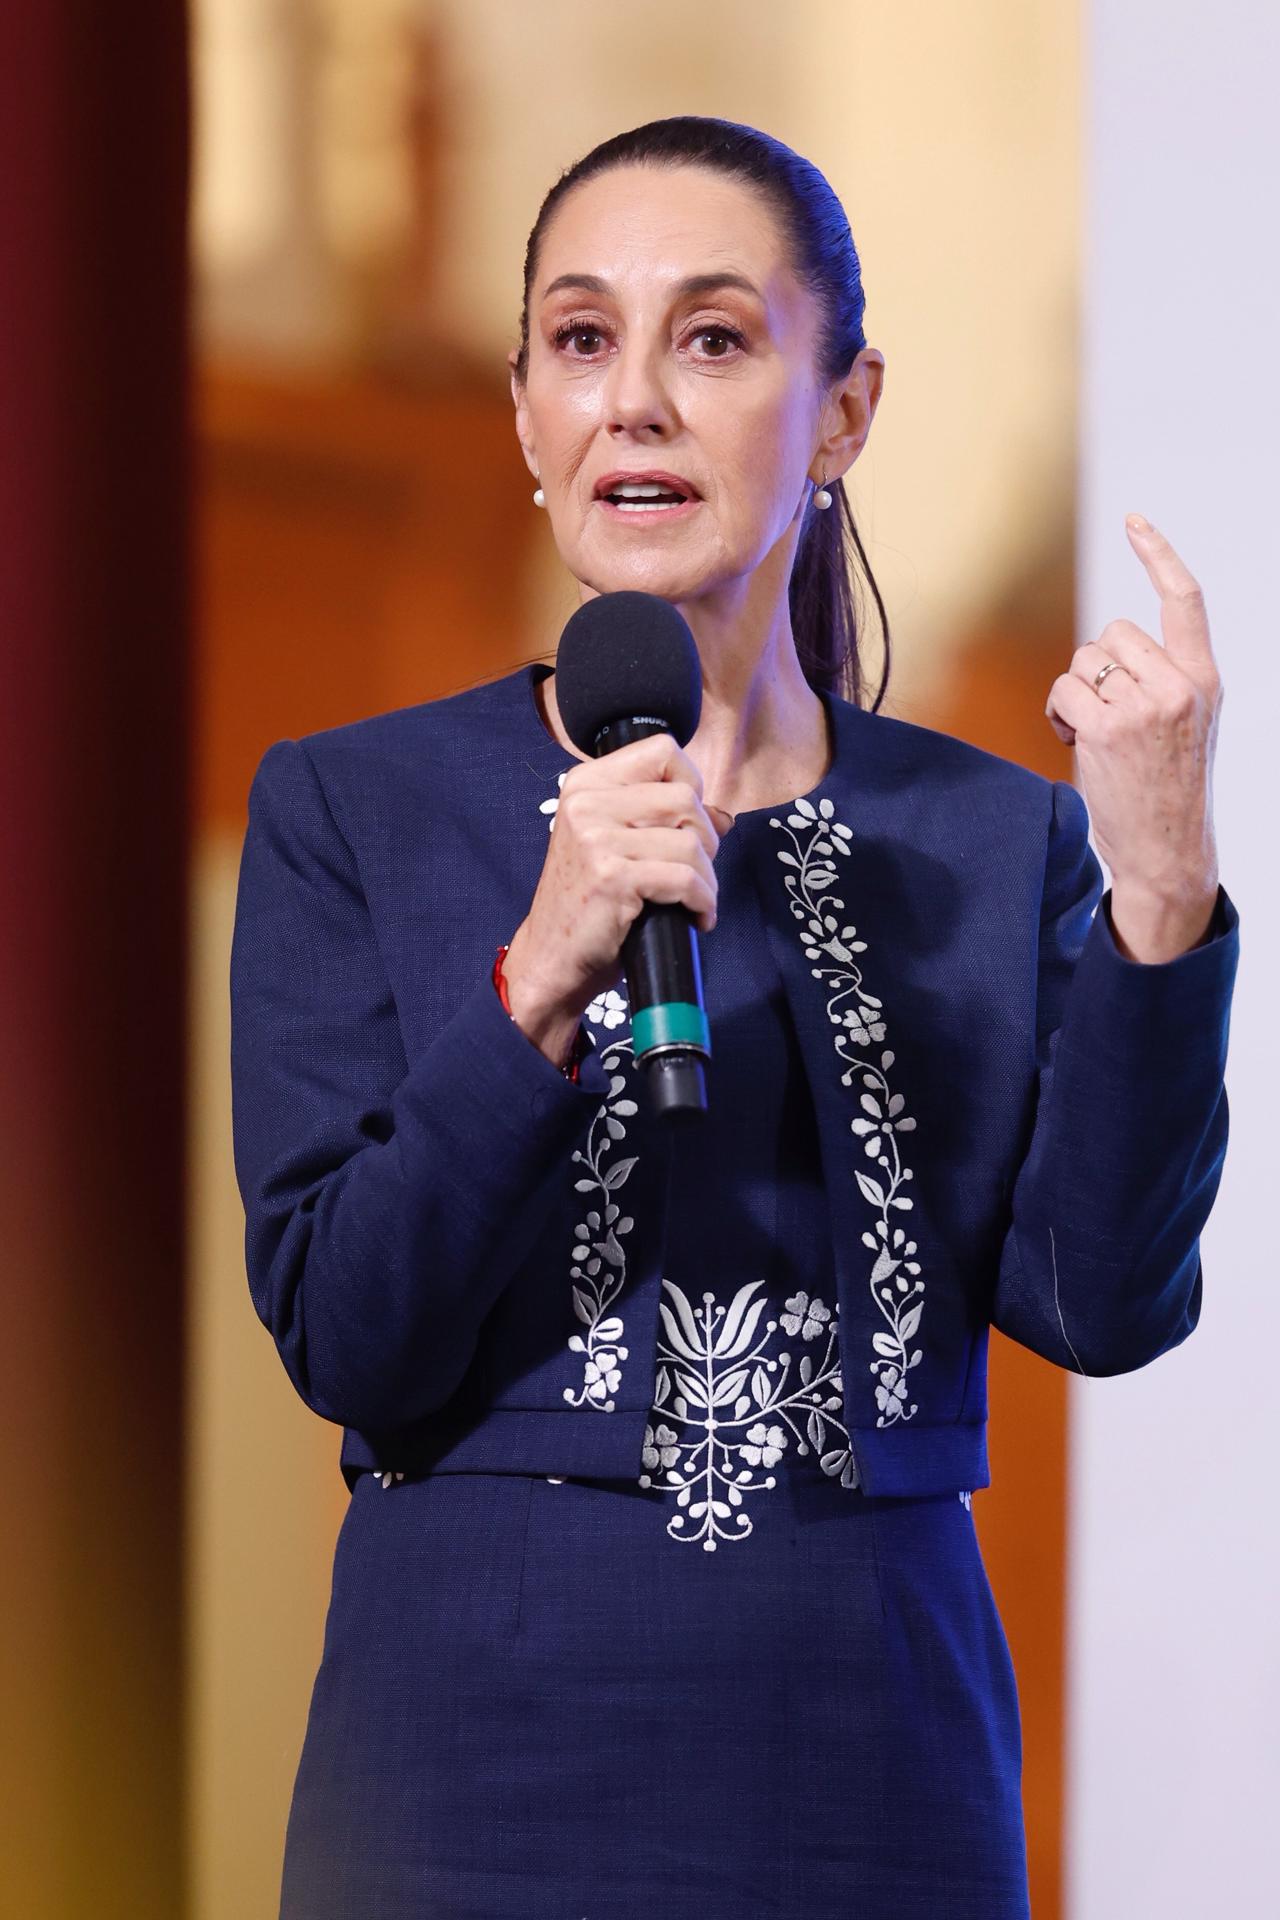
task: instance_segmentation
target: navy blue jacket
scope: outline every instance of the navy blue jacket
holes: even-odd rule
[[[305,1404],[344,1429],[340,1461],[349,1483],[361,1467],[637,1478],[653,1391],[664,1241],[681,1230],[667,1204],[672,1139],[651,1115],[631,1060],[625,994],[601,997],[584,1016],[592,1043],[575,1086],[506,1015],[490,980],[494,953],[529,910],[570,756],[545,730],[534,700],[538,664],[458,694],[269,746],[251,785],[231,959],[234,1148],[252,1300]],[[1137,964],[1116,949],[1080,793],[954,738],[826,695],[836,744],[834,763],[809,796],[739,814],[731,831],[754,836],[753,876],[800,1043],[817,1116],[837,1269],[846,1421],[860,1483],[871,1494],[928,1494],[988,1485],[986,1365],[989,1324],[1063,1368],[1098,1376],[1138,1369],[1187,1337],[1201,1312],[1199,1237],[1220,1181],[1229,1122],[1223,1078],[1239,938],[1237,910],[1221,888],[1208,943],[1164,964]]]

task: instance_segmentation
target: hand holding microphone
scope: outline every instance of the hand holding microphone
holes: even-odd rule
[[[505,964],[513,1016],[552,1058],[567,1050],[586,1004],[627,975],[634,1051],[659,1112],[669,1113],[705,1109],[704,1061],[710,1058],[710,1038],[702,1002],[696,931],[709,932],[717,916],[714,859],[720,836],[702,800],[702,775],[682,746],[696,728],[701,702],[701,672],[691,632],[677,609],[655,596],[624,591],[587,602],[568,622],[557,654],[556,693],[561,718],[574,743],[593,756],[566,774],[542,874],[527,916],[513,936]]]

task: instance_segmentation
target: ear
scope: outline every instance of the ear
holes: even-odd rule
[[[815,451],[814,464],[819,468],[814,480],[820,480],[824,470],[828,480],[842,477],[856,460],[867,438],[883,387],[884,357],[877,349],[864,348],[859,353],[844,380],[829,394],[823,416],[831,425]]]
[[[511,391],[516,417],[516,432],[530,473],[536,479],[539,473],[538,462],[534,445],[526,393],[518,378],[516,368],[519,350],[512,348],[508,355]]]

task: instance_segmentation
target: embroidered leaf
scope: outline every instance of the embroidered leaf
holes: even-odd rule
[[[678,1369],[678,1377],[682,1392],[682,1398],[685,1402],[704,1407],[708,1404],[706,1382],[695,1375]],[[677,1400],[677,1406],[682,1403]]]
[[[587,1192],[592,1191],[597,1187],[598,1183],[595,1179],[581,1179],[574,1182],[575,1191],[580,1192]]]
[[[670,1296],[679,1320],[684,1337],[695,1357],[701,1358],[705,1352],[703,1336],[690,1302],[682,1289],[674,1283],[664,1279],[663,1286]]]
[[[740,1326],[747,1306],[756,1288],[763,1285],[763,1281],[750,1281],[737,1290],[724,1316],[712,1350],[716,1355],[725,1355],[732,1344]]]
[[[736,1398],[746,1378],[747,1368],[741,1368],[730,1371],[715,1387],[711,1401],[713,1407],[722,1406]]]
[[[574,1286],[572,1292],[574,1310],[578,1318],[589,1326],[592,1322],[594,1315],[594,1308],[588,1298],[578,1287]]]
[[[863,1172],[855,1169],[855,1178],[864,1198],[873,1204],[881,1207],[885,1206],[885,1195],[879,1183]]]
[[[887,1358],[894,1360],[898,1359],[901,1349],[901,1343],[887,1332],[879,1331],[873,1335],[872,1344],[875,1352]]]
[[[812,1377],[813,1361],[811,1355],[806,1354],[801,1358],[799,1373],[801,1384],[808,1385]]]
[[[697,1362],[703,1358],[701,1347],[687,1337],[684,1331],[684,1315],[678,1323],[668,1306],[660,1303],[659,1312],[666,1334],[667,1343],[676,1357],[680,1357]]]
[[[721,1328],[714,1350],[717,1357],[725,1359],[736,1359],[747,1350],[754,1338],[760,1317],[767,1303],[763,1296],[751,1303],[736,1336],[729,1345],[725,1345],[725,1328]],[[762,1284],[754,1281],[751,1286]]]
[[[670,1374],[664,1365],[658,1369],[655,1385],[654,1408],[661,1406],[665,1401],[670,1390]]]
[[[631,1171],[637,1162],[637,1155],[630,1158],[618,1161],[607,1172],[605,1178],[605,1186],[612,1191],[625,1182]]]
[[[795,867],[799,867],[800,863],[794,855],[782,849],[778,854],[778,859],[783,863]]]
[[[919,1325],[922,1313],[922,1305],[918,1304],[909,1309],[901,1318],[899,1325],[899,1331],[901,1338],[904,1343],[914,1335]]]
[[[595,1330],[598,1341],[612,1344],[620,1340],[624,1332],[624,1323],[620,1317],[613,1316],[600,1320]]]
[[[752,1396],[759,1407],[764,1408],[769,1405],[772,1395],[771,1379],[768,1370],[762,1365],[758,1365],[752,1377]]]
[[[734,1420],[741,1420],[752,1404],[751,1395],[744,1394],[735,1402],[734,1411]]]

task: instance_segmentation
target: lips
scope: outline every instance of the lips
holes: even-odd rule
[[[683,477],[664,470],[617,470],[601,477],[595,485],[594,494],[597,499],[606,498],[622,487],[658,487],[665,493],[684,501],[700,498],[696,489]]]

